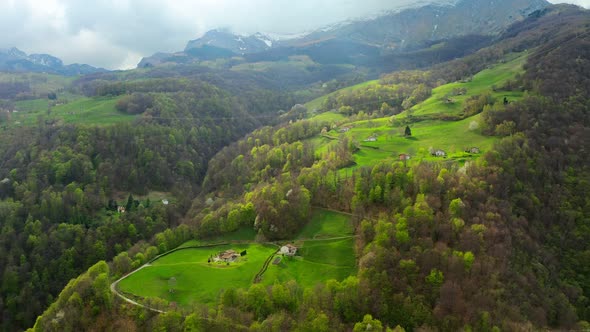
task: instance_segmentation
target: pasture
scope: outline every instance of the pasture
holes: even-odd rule
[[[123,280],[119,284],[119,289],[125,293],[129,293],[143,297],[158,297],[171,302],[175,302],[182,306],[189,306],[195,303],[214,304],[222,290],[229,288],[248,288],[252,283],[254,277],[268,257],[277,250],[276,246],[257,244],[239,244],[199,248],[191,248],[180,250],[159,259]],[[228,264],[220,262],[207,263],[210,256],[229,249],[238,251],[247,250],[247,255],[240,258],[238,262]],[[176,278],[176,286],[171,293],[169,283],[171,277]]]
[[[32,125],[36,124],[39,118],[62,121],[66,123],[89,125],[109,125],[124,122],[129,122],[137,117],[134,115],[127,115],[116,110],[115,106],[118,99],[117,97],[105,97],[89,98],[84,97],[71,100],[67,103],[54,106],[49,108],[47,99],[40,99],[17,102],[16,105],[18,112],[13,114],[11,123],[17,125]]]
[[[294,257],[282,257],[279,264],[270,264],[262,277],[261,282],[266,285],[294,280],[304,287],[311,287],[320,282],[324,282],[330,279],[342,280],[356,272],[356,260],[352,224],[349,216],[335,212],[315,208],[312,218],[295,239],[274,244],[253,243],[255,232],[250,229],[244,229],[211,239],[189,241],[180,247],[185,247],[205,244],[235,241],[233,244],[215,245],[208,247],[182,249],[171,253],[158,259],[122,280],[118,285],[119,291],[144,298],[157,297],[187,307],[197,303],[214,305],[222,291],[228,288],[248,288],[253,282],[255,276],[262,268],[265,261],[279,249],[280,245],[289,242],[298,246],[298,255]],[[224,262],[207,262],[211,256],[229,249],[239,252],[246,250],[247,254],[228,264]],[[170,281],[173,276],[175,280],[172,288]]]

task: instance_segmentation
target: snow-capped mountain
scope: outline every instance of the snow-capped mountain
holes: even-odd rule
[[[187,51],[205,46],[205,45],[213,47],[226,49],[238,55],[262,52],[272,47],[274,41],[272,38],[261,33],[257,33],[249,36],[238,35],[224,30],[211,30],[200,38],[189,41],[184,51]]]
[[[290,37],[258,33],[253,35],[245,36],[232,33],[226,30],[212,30],[199,38],[188,42],[184,51],[172,54],[159,54],[142,59],[139,67],[157,65],[163,63],[187,63],[236,56],[244,57],[247,62],[256,61],[272,61],[278,59],[284,59],[291,55],[308,55],[315,61],[322,63],[336,63],[357,64],[361,62],[369,62],[371,57],[379,56],[384,53],[401,52],[425,46],[434,42],[475,35],[485,38],[499,34],[511,24],[527,17],[530,13],[544,8],[550,4],[545,0],[450,0],[434,1],[424,0],[377,16],[341,22],[333,24],[301,36]]]

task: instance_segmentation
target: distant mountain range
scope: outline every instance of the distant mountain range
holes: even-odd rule
[[[245,57],[246,61],[270,61],[284,59],[291,55],[309,55],[315,62],[328,63],[360,64],[369,62],[372,57],[415,49],[431,45],[435,42],[472,35],[494,36],[498,34],[511,24],[526,17],[533,12],[544,8],[550,4],[544,0],[460,0],[434,3],[423,2],[416,4],[414,8],[407,8],[368,19],[342,23],[313,32],[301,37],[289,39],[276,39],[260,33],[248,36],[243,36],[222,30],[211,30],[199,39],[189,41],[183,51],[174,53],[161,53],[142,59],[138,67],[156,66],[165,63],[188,63],[237,56]]]
[[[47,54],[32,54],[28,55],[24,52],[14,47],[9,49],[0,49],[0,71],[17,72],[42,72],[56,74],[66,75],[70,76],[75,75],[81,75],[107,71],[106,69],[98,68],[84,64],[78,64],[64,65],[61,59],[55,57]]]

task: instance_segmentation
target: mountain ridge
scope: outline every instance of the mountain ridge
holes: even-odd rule
[[[64,65],[62,60],[49,54],[28,54],[13,46],[12,48],[0,49],[0,71],[17,72],[45,72],[55,74],[60,74],[68,76],[82,75],[103,72],[108,71],[103,68],[99,68],[86,64],[76,64]]]
[[[246,36],[219,29],[211,30],[200,38],[189,41],[183,51],[174,53],[159,53],[153,56],[143,58],[137,67],[155,66],[164,63],[174,63],[181,58],[183,63],[200,61],[199,56],[191,56],[190,52],[208,46],[227,50],[238,56],[246,56],[256,54],[276,53],[278,49],[292,48],[293,55],[300,54],[298,50],[314,45],[325,48],[324,42],[337,40],[339,44],[346,43],[353,48],[361,44],[365,48],[376,48],[381,53],[392,53],[419,47],[435,41],[470,35],[498,35],[511,24],[527,17],[530,13],[544,8],[551,4],[544,0],[500,0],[492,2],[481,0],[459,0],[440,3],[424,2],[422,6],[413,6],[387,12],[372,18],[360,20],[344,21],[318,29],[303,36],[287,39],[276,39],[261,33]],[[210,60],[212,54],[208,52],[200,55]],[[265,56],[254,56],[259,59]],[[365,56],[360,54],[355,56]]]

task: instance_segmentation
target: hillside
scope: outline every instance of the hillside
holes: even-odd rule
[[[493,2],[480,0],[460,0],[449,4],[429,4],[416,8],[410,8],[384,15],[371,20],[354,22],[350,24],[312,33],[300,39],[284,42],[285,45],[297,45],[332,38],[350,40],[369,45],[377,45],[383,48],[397,50],[417,47],[437,41],[468,35],[491,35],[500,33],[511,24],[525,18],[533,12],[544,8],[550,4],[544,0],[522,0],[516,1],[502,0]]]
[[[284,62],[295,56],[309,57],[316,65],[349,65],[370,70],[373,75],[400,68],[425,67],[469,54],[489,44],[490,36],[496,36],[511,24],[526,18],[530,13],[545,8],[549,3],[544,0],[498,1],[463,0],[454,2],[438,4],[420,3],[374,18],[344,23],[331,27],[324,28],[301,37],[277,41],[261,33],[249,36],[236,35],[224,30],[211,30],[200,38],[188,42],[184,51],[168,54],[159,53],[142,59],[137,68],[145,68],[173,64],[198,64],[211,66],[210,60],[215,60],[215,65],[231,66],[265,62]],[[433,58],[429,49],[443,45],[444,52],[440,49]],[[341,78],[337,75],[322,76],[323,81]]]
[[[361,34],[343,42],[337,38],[295,47],[306,52],[294,55],[279,48],[236,56],[221,47],[244,47],[235,44],[190,49],[203,58],[197,61],[183,53],[184,60],[132,70],[71,77],[44,74],[14,73],[0,75],[0,83],[8,87],[1,97],[0,116],[0,330],[65,331],[485,331],[590,330],[590,203],[590,155],[590,12],[571,5],[546,6],[545,2],[484,2],[465,0],[446,13],[461,13],[450,22],[462,30],[479,26],[490,36],[444,38],[396,53],[382,54],[369,70],[350,48],[367,55],[374,49]],[[493,17],[515,11],[523,15],[486,21],[461,15],[478,10]],[[358,30],[388,42],[365,25]]]

